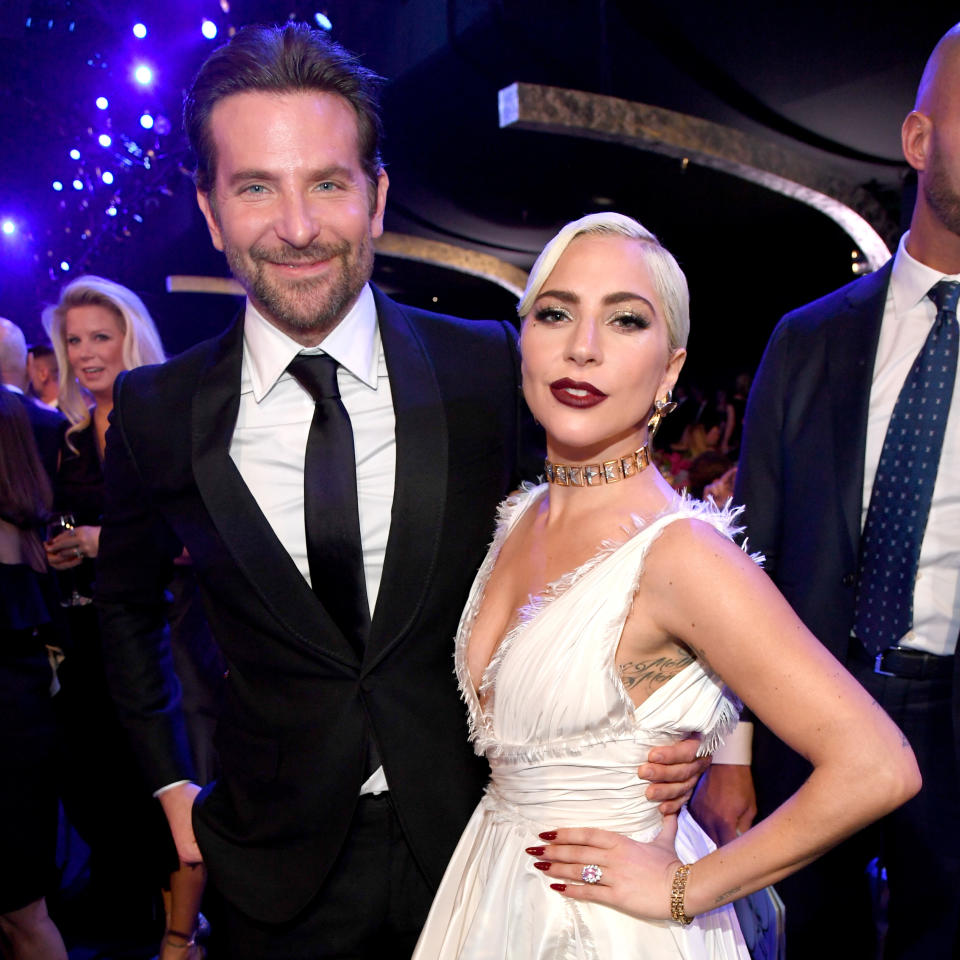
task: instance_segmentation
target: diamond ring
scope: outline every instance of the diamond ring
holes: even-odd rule
[[[602,879],[603,873],[600,867],[594,864],[588,864],[583,867],[580,876],[584,883],[591,884],[596,884]]]

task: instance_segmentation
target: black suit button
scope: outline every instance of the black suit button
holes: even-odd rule
[[[841,582],[843,586],[847,587],[851,587],[855,585],[856,579],[855,574],[851,573],[847,573],[841,578]]]

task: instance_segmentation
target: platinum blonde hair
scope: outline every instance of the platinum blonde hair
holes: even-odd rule
[[[588,215],[565,225],[546,245],[533,266],[525,289],[517,308],[518,315],[523,319],[528,315],[544,284],[572,240],[581,235],[619,235],[639,242],[643,259],[663,308],[671,351],[686,346],[689,333],[689,293],[686,278],[673,255],[660,243],[656,236],[634,219],[615,212],[604,212]]]
[[[70,309],[83,306],[100,306],[110,311],[116,318],[123,337],[122,352],[124,369],[128,370],[148,364],[163,363],[166,359],[158,331],[143,301],[132,291],[118,283],[97,276],[87,275],[76,279],[64,287],[58,304],[46,307],[42,315],[42,322],[55,351],[59,369],[59,407],[71,423],[67,433],[68,444],[70,435],[88,427],[91,418],[88,398],[77,382],[68,358],[66,340],[66,316]]]

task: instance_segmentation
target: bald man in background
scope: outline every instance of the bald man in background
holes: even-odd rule
[[[26,410],[36,441],[41,461],[53,485],[55,479],[60,449],[67,422],[61,414],[31,399],[24,393],[27,383],[27,349],[23,331],[7,318],[0,317],[0,384],[19,396]]]

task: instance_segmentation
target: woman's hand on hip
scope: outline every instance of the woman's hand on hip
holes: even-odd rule
[[[606,904],[638,918],[653,919],[670,919],[670,898],[674,874],[680,863],[674,847],[677,830],[677,816],[665,816],[660,834],[650,842],[640,843],[620,834],[594,828],[563,828],[541,834],[542,844],[526,848],[537,868],[544,873],[545,880],[558,894],[572,899]],[[585,877],[598,875],[596,870],[584,871],[586,867],[599,868],[599,879],[594,883],[585,882]]]

